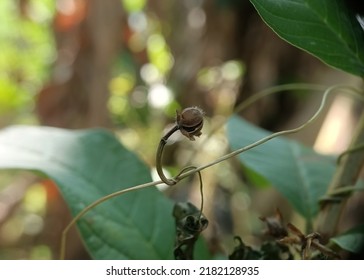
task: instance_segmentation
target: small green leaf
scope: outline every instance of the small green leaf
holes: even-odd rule
[[[364,32],[354,14],[349,11],[342,0],[250,0],[264,21],[283,39],[295,46],[304,50],[320,59],[329,65],[361,77],[364,77]]]
[[[8,128],[0,132],[0,169],[22,169],[40,172],[54,180],[60,189],[73,215],[79,213],[84,207],[105,195],[132,186],[151,181],[150,172],[147,167],[136,155],[124,148],[112,134],[102,130],[94,130],[72,131],[54,128],[17,126]],[[131,192],[103,203],[92,210],[83,217],[78,224],[82,237],[92,257],[96,259],[172,259],[174,243],[174,223],[172,215],[172,202],[156,189],[152,187],[147,189]]]
[[[332,158],[318,154],[313,150],[294,141],[279,137],[271,140],[246,152],[240,154],[238,157],[242,164],[253,170],[263,176],[293,205],[295,209],[309,221],[317,214],[319,208],[318,201],[325,193],[332,176],[335,169],[335,164]],[[237,149],[243,147],[271,134],[264,130],[254,126],[238,116],[234,116],[229,119],[227,128],[230,145],[232,149]]]
[[[360,253],[361,249],[362,251],[364,247],[364,224],[362,224],[342,234],[332,238],[329,240],[335,243],[343,249],[350,252],[355,253]]]
[[[364,225],[360,225],[340,235],[330,239],[331,241],[335,243],[343,249],[353,253],[358,253],[362,250],[364,249]]]

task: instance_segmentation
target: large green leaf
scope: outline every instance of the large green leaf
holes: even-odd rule
[[[317,213],[319,208],[318,201],[326,192],[329,183],[335,169],[335,163],[332,158],[318,154],[313,150],[294,141],[279,137],[271,140],[246,152],[240,154],[238,158],[244,165],[265,177],[294,207],[294,208],[310,222]],[[271,134],[271,133],[254,126],[238,116],[232,116],[228,122],[228,137],[231,148],[236,149],[243,147]]]
[[[40,172],[54,180],[60,189],[73,215],[77,214],[87,205],[106,194],[135,185],[151,181],[147,166],[132,153],[124,148],[112,134],[102,130],[71,131],[53,128],[20,126],[8,128],[0,132],[0,168],[10,168],[32,170]],[[154,187],[129,193],[106,202],[91,210],[78,224],[81,234],[86,245],[93,258],[98,259],[169,259],[173,258],[174,236],[174,221],[172,217],[172,203]]]
[[[262,18],[279,36],[293,45],[302,49],[317,57],[326,63],[332,66],[361,77],[364,77],[364,32],[354,15],[346,8],[343,0],[250,0]]]

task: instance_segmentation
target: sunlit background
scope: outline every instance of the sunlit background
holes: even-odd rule
[[[279,84],[296,82],[317,83],[327,85],[339,83],[358,83],[353,77],[331,69],[310,56],[280,40],[260,19],[248,1],[228,0],[205,1],[201,0],[170,1],[124,0],[96,1],[88,0],[1,0],[0,5],[0,128],[15,124],[44,125],[75,129],[94,127],[102,127],[115,131],[122,143],[135,152],[150,166],[154,175],[155,152],[160,138],[168,125],[173,123],[176,111],[189,106],[199,106],[207,113],[202,137],[195,144],[175,136],[166,150],[165,165],[167,174],[174,174],[187,164],[202,165],[226,153],[229,149],[223,125],[236,106],[258,91]],[[53,182],[30,173],[15,171],[0,171],[0,259],[54,259],[58,256],[61,231],[70,219],[68,210]],[[292,216],[289,205],[273,190],[263,183],[256,187],[246,184],[242,170],[235,160],[231,160],[204,171],[205,199],[204,212],[211,224],[204,234],[211,251],[222,254],[232,249],[233,235],[239,235],[250,244],[258,244],[262,231],[262,225],[258,217],[272,214],[278,204],[287,217],[300,221],[299,217]],[[324,153],[337,153],[345,150],[350,140],[360,107],[350,99],[340,96],[331,99],[327,112],[315,125],[291,137]],[[254,104],[241,114],[251,122],[273,131],[294,127],[305,121],[316,110],[322,94],[291,91],[270,96]],[[200,201],[198,182],[183,182],[175,189],[163,188],[167,195],[176,200],[189,199],[198,206]],[[77,232],[73,230],[69,255],[75,259],[89,259]]]

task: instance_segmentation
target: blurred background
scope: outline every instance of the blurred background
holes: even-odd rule
[[[74,129],[103,127],[116,133],[122,143],[138,154],[154,171],[156,147],[167,126],[173,122],[176,110],[190,106],[199,106],[206,112],[206,121],[201,138],[195,144],[180,137],[173,138],[164,155],[166,171],[174,174],[189,162],[199,166],[229,152],[223,124],[239,104],[255,93],[276,85],[295,82],[328,85],[340,83],[360,85],[356,78],[330,68],[311,56],[291,46],[276,36],[262,21],[248,1],[232,0],[183,0],[179,1],[133,0],[0,0],[0,129],[13,124],[43,125]],[[0,171],[0,259],[54,259],[58,256],[61,231],[71,219],[68,210],[54,183],[29,173],[16,171]],[[217,254],[231,254],[234,235],[240,235],[247,244],[258,244],[264,227],[258,217],[273,215],[278,204],[286,220],[300,222],[280,195],[263,183],[256,187],[247,184],[239,164],[234,159],[204,171],[205,199],[204,212],[211,224],[204,234],[211,251]],[[309,118],[317,108],[322,96],[321,92],[287,91],[261,99],[239,114],[255,124],[272,131],[291,128],[299,125]],[[339,153],[347,147],[361,106],[348,98],[339,96],[331,98],[325,114],[311,127],[291,137],[324,153]],[[198,206],[200,202],[198,182],[192,178],[180,183],[177,187],[164,190],[171,198],[180,201],[190,200]],[[89,257],[75,229],[68,240],[68,255],[74,259],[85,259]],[[355,210],[358,204],[356,197],[351,204]],[[210,130],[215,132],[208,137]]]

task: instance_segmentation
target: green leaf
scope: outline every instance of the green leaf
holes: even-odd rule
[[[279,137],[271,140],[246,152],[239,154],[238,158],[244,165],[265,177],[294,207],[295,209],[309,221],[316,215],[319,209],[318,201],[325,193],[335,169],[334,161],[329,157],[318,154],[313,150],[294,141]],[[237,149],[243,147],[271,134],[271,133],[254,126],[238,116],[234,116],[229,119],[227,129],[229,142],[232,149]]]
[[[139,184],[151,181],[150,172],[147,167],[136,155],[124,148],[112,134],[102,130],[94,130],[72,131],[54,128],[17,126],[4,129],[0,134],[0,168],[33,170],[44,174],[54,180],[60,189],[73,215],[79,213],[84,207],[107,194]],[[172,215],[172,203],[160,192],[155,187],[128,193],[122,196],[109,200],[98,206],[85,215],[78,224],[83,239],[92,257],[96,259],[172,259],[174,243],[174,221]]]
[[[349,11],[342,0],[250,0],[264,21],[283,39],[295,46],[304,50],[320,59],[329,65],[361,77],[364,77],[364,32],[354,14]]]
[[[362,251],[364,247],[364,225],[362,224],[340,235],[330,239],[331,241],[335,243],[342,248],[350,252],[356,253],[360,253],[361,249]]]

